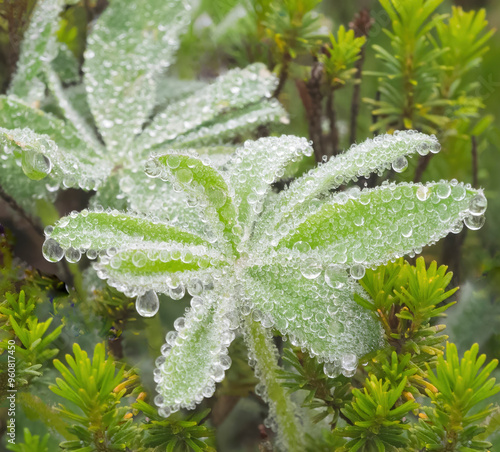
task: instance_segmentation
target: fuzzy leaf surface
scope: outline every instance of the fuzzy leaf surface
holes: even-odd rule
[[[236,110],[258,102],[263,98],[269,98],[277,82],[276,77],[269,72],[262,63],[257,63],[242,69],[234,69],[221,76],[212,84],[196,92],[192,95],[178,102],[171,104],[155,118],[150,126],[145,129],[144,133],[139,140],[139,147],[147,149],[172,141],[182,134],[198,127],[205,123],[209,123],[223,113],[232,110]]]
[[[317,197],[339,186],[356,180],[360,177],[368,177],[374,172],[379,172],[380,174],[399,158],[420,152],[439,151],[439,143],[435,137],[412,131],[403,131],[393,135],[386,134],[366,141],[358,145],[352,145],[348,151],[331,159],[325,164],[313,169],[290,184],[289,188],[280,192],[279,197],[262,216],[256,238],[261,237],[264,232],[270,228],[278,227],[282,223],[306,211]]]
[[[229,329],[229,322],[225,315],[230,312],[231,300],[222,292],[215,290],[207,292],[189,309],[184,318],[178,319],[174,325],[178,331],[167,333],[167,343],[172,347],[164,353],[166,362],[159,366],[159,374],[158,381],[163,407],[193,407],[205,397],[210,397],[215,390],[215,383],[221,381],[230,362],[227,353],[227,349],[235,335]]]
[[[301,241],[306,243],[321,256],[331,260],[335,263],[348,265],[359,264],[370,266],[380,265],[413,252],[420,252],[422,247],[435,242],[450,233],[469,213],[470,202],[479,192],[461,183],[454,185],[447,182],[425,184],[390,184],[372,189],[351,191],[347,193],[341,193],[320,204],[315,212],[298,219],[290,224],[290,231],[277,246],[292,248],[296,242]]]
[[[125,148],[130,144],[134,136],[139,133],[156,103],[155,98],[157,79],[170,64],[179,45],[179,37],[189,21],[188,5],[182,0],[165,1],[157,0],[142,2],[135,0],[114,0],[98,19],[88,39],[84,67],[85,79],[90,107],[104,140],[110,149]]]

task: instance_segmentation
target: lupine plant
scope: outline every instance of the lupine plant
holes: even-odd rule
[[[278,368],[275,347],[270,337],[271,326],[324,363],[329,375],[354,375],[359,358],[383,345],[382,332],[378,323],[351,298],[353,293],[364,294],[357,281],[364,276],[366,267],[376,266],[409,253],[421,252],[423,246],[438,240],[450,232],[460,230],[463,222],[473,230],[483,225],[486,200],[482,192],[455,181],[424,184],[386,184],[374,189],[355,189],[335,194],[330,190],[375,171],[380,172],[391,166],[400,172],[407,164],[405,156],[439,151],[439,144],[435,137],[415,132],[400,132],[364,142],[293,181],[285,190],[275,195],[270,185],[281,177],[289,164],[313,152],[307,140],[290,136],[264,138],[245,142],[223,168],[217,169],[210,161],[191,150],[171,150],[153,156],[146,164],[147,175],[172,183],[173,189],[186,195],[190,209],[197,209],[200,222],[184,221],[182,215],[170,221],[158,220],[152,212],[142,215],[111,210],[88,210],[65,217],[48,230],[43,250],[46,258],[53,261],[87,252],[90,257],[100,256],[94,267],[99,277],[129,296],[137,296],[137,311],[146,316],[154,315],[159,309],[158,293],[165,293],[174,299],[183,298],[186,289],[192,297],[190,309],[174,323],[175,331],[169,332],[154,374],[159,394],[155,400],[164,416],[183,408],[192,408],[204,398],[212,395],[231,363],[226,351],[238,327],[243,329],[251,357],[285,450],[293,450],[304,442],[292,402],[277,381]]]
[[[258,126],[288,122],[286,112],[275,99],[287,79],[291,60],[320,46],[314,10],[318,1],[261,2],[259,25],[265,26],[277,49],[279,80],[260,63],[229,71],[211,83],[189,83],[165,76],[189,22],[189,4],[181,0],[114,0],[90,27],[81,78],[77,61],[55,37],[58,16],[73,0],[38,0],[21,48],[18,69],[5,96],[0,97],[0,140],[4,146],[0,176],[2,195],[46,219],[38,200],[53,201],[60,187],[96,191],[87,209],[73,212],[46,227],[42,253],[49,262],[91,260],[94,274],[127,297],[134,297],[137,313],[146,318],[158,313],[161,293],[176,301],[190,295],[190,307],[175,321],[155,362],[156,408],[148,404],[136,372],[97,344],[92,361],[77,343],[66,357],[67,366],[54,359],[54,367],[61,375],[49,389],[65,401],[58,408],[64,423],[62,449],[79,451],[165,448],[169,450],[211,450],[213,432],[202,424],[207,410],[184,417],[183,409],[192,410],[214,394],[231,366],[230,347],[241,333],[258,381],[254,391],[270,405],[267,425],[277,432],[277,448],[286,451],[323,450],[378,451],[408,448],[432,450],[482,450],[490,445],[479,437],[485,432],[479,424],[494,410],[474,407],[499,391],[491,375],[496,361],[481,369],[485,359],[474,345],[459,364],[456,348],[449,344],[443,357],[443,326],[432,322],[453,304],[440,304],[455,292],[447,288],[452,276],[434,263],[427,268],[422,258],[413,266],[401,260],[406,255],[413,257],[448,234],[483,227],[487,202],[482,190],[454,180],[422,184],[385,182],[374,188],[359,188],[373,173],[404,172],[411,156],[431,156],[441,149],[433,128],[397,131],[352,145],[346,152],[321,160],[317,167],[288,181],[280,191],[278,185],[317,150],[318,143],[290,135],[245,139],[269,134]],[[9,293],[0,309],[1,331],[17,338],[17,351],[30,366],[24,369],[26,386],[41,375],[42,364],[59,352],[53,346],[63,326],[49,332],[50,320],[40,323],[34,313],[38,301],[22,292],[17,296]],[[440,15],[426,23],[441,0],[411,0],[411,7],[426,6],[414,17],[395,0],[382,1],[394,24],[400,16],[413,26],[409,31],[399,23],[391,39],[397,51],[409,51],[398,34],[410,36],[417,57],[435,47],[419,64],[444,55],[426,33],[435,26],[442,44],[464,24],[474,23],[474,37],[481,36],[485,25],[483,18],[455,10],[449,25],[438,26]],[[342,27],[316,65],[323,65],[328,81],[333,154],[338,152],[332,93],[355,76],[366,39]],[[425,109],[460,106],[451,89],[474,62],[472,51],[484,52],[487,32],[460,63],[462,70],[451,72],[448,59],[442,95],[449,98],[402,106],[404,111],[383,110],[385,98],[376,102],[378,115],[390,115],[374,125],[377,130],[392,125],[410,129],[415,118],[439,124]],[[301,405],[315,411],[311,421],[329,426],[321,441],[306,433],[307,417],[290,393],[302,389],[310,392]],[[47,449],[47,439],[26,432],[24,444],[10,450]],[[435,80],[424,77],[419,87],[404,91],[413,102],[412,93],[434,86]],[[120,301],[107,300],[117,317],[129,315]],[[276,336],[289,343],[283,354],[287,369],[282,369]],[[412,85],[421,68],[412,66],[403,82]],[[378,53],[393,70],[393,57],[379,47]],[[428,396],[433,406],[422,408],[418,397]],[[140,412],[147,417],[140,426],[133,420]],[[367,370],[362,379],[358,365],[363,363]],[[414,414],[421,420],[410,424],[407,419]],[[125,399],[139,394],[131,407]],[[384,84],[387,98],[393,91]]]

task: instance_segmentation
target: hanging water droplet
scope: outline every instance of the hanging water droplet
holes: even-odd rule
[[[450,229],[451,232],[455,234],[456,234],[460,233],[463,229],[463,227],[464,223],[462,221],[458,221],[452,225]]]
[[[31,179],[36,180],[40,180],[44,178],[51,172],[52,166],[51,160],[46,156],[40,153],[32,151],[24,151],[22,154],[22,168],[24,173]]]
[[[341,364],[342,368],[348,371],[356,370],[358,365],[358,359],[356,355],[352,353],[347,353],[342,356],[341,360]]]
[[[203,283],[200,279],[196,278],[195,278],[191,280],[190,280],[187,286],[188,293],[192,296],[196,296],[200,295],[203,291]]]
[[[57,262],[62,259],[64,255],[64,251],[62,247],[52,238],[48,238],[44,243],[42,247],[42,253],[45,259],[50,262]]]
[[[169,297],[175,300],[179,300],[182,299],[185,295],[185,288],[183,284],[179,284],[177,287],[169,289]]]
[[[487,206],[487,200],[483,193],[478,193],[470,200],[469,209],[470,214],[476,216],[478,216],[484,214],[486,210]]]
[[[405,156],[400,156],[402,157],[398,157],[392,164],[392,167],[395,172],[400,173],[404,172],[408,167],[408,161]]]
[[[155,291],[150,290],[144,294],[137,297],[136,302],[136,309],[139,315],[143,317],[152,317],[158,312],[159,308],[159,300],[157,295]]]
[[[364,277],[365,273],[365,268],[363,265],[359,264],[354,264],[356,265],[351,266],[350,270],[350,274],[352,278],[356,279],[360,279]]]
[[[485,217],[482,215],[470,215],[465,218],[464,222],[467,227],[471,230],[477,230],[481,228],[484,225],[485,221]]]
[[[325,363],[323,369],[326,376],[330,378],[335,378],[339,376],[340,374],[341,369],[337,362],[327,363],[329,362]]]
[[[66,250],[65,255],[66,260],[70,263],[74,263],[78,262],[81,258],[81,252],[77,249],[71,247]]]

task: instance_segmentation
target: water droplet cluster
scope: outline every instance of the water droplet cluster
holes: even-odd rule
[[[206,144],[208,135],[214,136],[217,131],[223,135],[226,131],[230,133],[249,124],[260,122],[259,114],[282,117],[286,115],[277,102],[267,105],[243,108],[260,101],[264,98],[270,98],[277,81],[276,77],[268,71],[262,63],[257,63],[242,69],[234,69],[219,77],[213,83],[182,100],[170,105],[163,111],[157,115],[150,126],[146,128],[139,141],[140,147],[146,149],[163,144],[169,143],[176,139],[185,146],[192,143],[199,144]],[[184,137],[181,136],[193,130],[202,125],[214,120],[218,115],[235,109],[236,114],[222,125],[197,130]]]
[[[404,166],[401,159],[416,154],[423,155],[440,150],[440,145],[435,136],[431,136],[412,130],[407,131],[397,131],[393,134],[381,135],[358,144],[353,144],[349,150],[335,157],[313,169],[292,183],[288,189],[281,192],[273,208],[264,213],[255,233],[257,237],[270,228],[280,229],[280,223],[286,220],[290,216],[295,216],[299,215],[311,207],[311,203],[307,202],[327,192],[332,189],[356,180],[361,177],[368,177],[373,173],[380,175],[394,164],[399,169]]]
[[[484,195],[480,192],[476,194],[469,186],[454,181],[450,182],[441,181],[424,185],[403,183],[386,183],[374,189],[361,189],[356,188],[324,198],[315,210],[305,215],[291,218],[277,234],[269,234],[266,239],[278,247],[293,248],[298,240],[309,245],[311,251],[305,255],[323,262],[330,262],[350,267],[350,274],[356,280],[364,276],[364,267],[374,267],[408,254],[413,255],[420,253],[423,246],[435,243],[453,230],[457,222],[466,220],[465,224],[470,227],[470,223],[482,221],[482,208],[477,210],[478,215],[472,215],[470,209],[474,209],[477,203],[485,204]],[[383,222],[382,218],[391,218]]]
[[[206,397],[211,397],[215,391],[215,385],[224,379],[225,371],[231,366],[231,360],[227,353],[228,348],[235,336],[234,330],[238,325],[234,320],[234,315],[232,311],[233,301],[228,294],[219,294],[215,295],[210,291],[206,291],[201,295],[193,296],[190,307],[184,316],[176,320],[174,324],[175,330],[169,332],[166,336],[166,343],[161,349],[162,354],[156,361],[156,368],[154,372],[154,377],[159,395],[155,399],[155,403],[159,408],[159,414],[166,417],[181,408],[192,409]]]
[[[274,327],[287,337],[293,345],[301,348],[312,356],[316,356],[320,362],[334,363],[340,372],[353,370],[342,366],[342,360],[345,355],[361,356],[381,345],[381,330],[373,324],[371,314],[356,303],[353,298],[354,293],[367,297],[360,285],[348,276],[346,269],[341,266],[331,265],[324,268],[321,261],[304,257],[301,253],[294,250],[285,257],[281,257],[279,264],[255,266],[249,268],[238,278],[244,286],[244,292],[240,304],[240,311],[243,316],[248,315],[268,328]]]
[[[264,202],[269,192],[271,184],[283,177],[286,168],[290,165],[314,154],[311,144],[304,138],[284,135],[280,137],[269,137],[260,139],[256,141],[246,141],[243,147],[238,149],[234,157],[227,165],[227,171],[229,175],[229,187],[236,187],[234,200],[239,213],[239,222],[248,226],[245,231],[247,239],[251,231],[251,228],[257,215],[263,211]]]
[[[278,123],[289,124],[288,114],[276,99],[269,99],[240,109],[222,116],[223,121],[213,123],[209,123],[177,137],[172,143],[176,147],[195,147],[230,142],[233,137],[238,136],[244,136],[255,130],[260,126]]]
[[[111,4],[104,12],[95,24],[87,42],[87,49],[84,54],[85,62],[83,67],[89,104],[104,139],[108,148],[112,150],[119,161],[123,161],[135,135],[140,133],[155,104],[156,80],[171,63],[179,44],[179,36],[185,29],[189,21],[189,8],[187,2],[179,0],[156,0],[143,3],[139,9],[136,2],[126,1]]]
[[[57,191],[62,184],[62,188],[79,187],[86,190],[96,189],[109,174],[111,170],[110,163],[103,159],[102,150],[90,147],[79,138],[78,132],[72,125],[39,110],[35,109],[16,99],[4,97],[0,97],[0,122],[7,127],[2,130],[4,148],[2,158],[6,166],[13,166],[15,156],[21,161],[24,172],[33,179],[40,179],[48,175],[47,182],[47,190],[51,192]],[[21,179],[18,183],[23,184],[27,183],[25,179]],[[29,124],[29,128],[24,127]]]
[[[17,68],[9,89],[9,94],[17,96],[31,103],[39,101],[43,99],[45,95],[45,85],[39,78],[46,64],[53,60],[57,55],[58,49],[56,39],[56,31],[59,22],[57,18],[67,3],[63,0],[42,0],[37,2],[31,15],[29,25],[23,36]]]

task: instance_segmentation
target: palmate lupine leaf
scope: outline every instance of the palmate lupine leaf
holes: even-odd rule
[[[375,189],[355,190],[332,195],[330,189],[373,170],[381,171],[393,164],[398,171],[406,167],[405,154],[439,149],[436,139],[419,133],[403,132],[393,136],[385,136],[365,142],[347,153],[347,158],[338,158],[301,178],[270,201],[271,192],[266,186],[282,176],[287,164],[311,152],[308,142],[296,137],[266,138],[244,144],[224,167],[218,169],[207,156],[199,156],[188,150],[170,150],[152,157],[146,166],[148,175],[167,179],[175,190],[181,190],[205,220],[210,233],[208,238],[151,218],[155,212],[136,220],[134,215],[103,211],[95,224],[86,220],[90,213],[75,214],[60,221],[46,242],[65,251],[78,248],[100,250],[114,247],[112,256],[103,254],[96,266],[101,277],[111,279],[123,291],[152,299],[156,297],[151,288],[177,299],[184,295],[184,285],[193,297],[193,308],[206,305],[209,310],[200,314],[200,324],[184,329],[177,350],[158,362],[157,376],[164,375],[165,366],[175,366],[185,376],[184,362],[193,363],[215,346],[216,338],[208,327],[212,324],[220,337],[225,337],[215,319],[225,316],[234,328],[243,323],[248,334],[247,343],[252,354],[258,357],[260,352],[252,347],[261,340],[252,336],[256,320],[266,327],[274,326],[323,361],[329,374],[354,375],[359,357],[380,346],[382,336],[379,323],[353,301],[354,295],[364,293],[355,280],[363,276],[365,267],[372,267],[406,253],[420,252],[422,247],[458,229],[457,223],[463,221],[473,230],[483,224],[486,201],[482,192],[456,182],[386,185]],[[170,387],[166,377],[158,388],[164,413],[200,402],[203,390],[222,378],[220,367],[212,367],[213,362],[204,358],[197,369],[204,375],[186,376]],[[283,394],[268,389],[269,397],[286,398]],[[273,372],[273,365],[258,367],[259,372]],[[272,380],[272,375],[260,374],[263,384]],[[266,210],[251,207],[263,201]],[[119,257],[121,265],[112,265],[114,255]],[[289,418],[285,423],[288,427],[296,422]],[[221,350],[228,345],[223,340]],[[266,156],[270,150],[276,154]]]
[[[111,1],[110,5],[98,19],[88,39],[84,66],[85,80],[89,103],[100,131],[108,147],[121,155],[121,148],[127,148],[135,135],[139,134],[155,105],[156,80],[172,62],[179,43],[179,37],[189,22],[189,6],[183,0],[138,2],[134,0]]]
[[[69,89],[64,88],[53,63],[59,49],[54,34],[58,16],[65,2],[61,0],[45,0],[38,2],[27,34],[33,38],[23,46],[21,61],[33,61],[33,68],[15,79],[10,91],[14,96],[1,98],[1,125],[6,129],[30,129],[35,133],[48,135],[55,143],[61,157],[51,161],[52,172],[44,183],[24,183],[18,162],[8,153],[1,158],[3,171],[0,181],[4,191],[32,211],[38,198],[53,199],[55,190],[78,186],[86,190],[98,189],[113,172],[114,178],[105,187],[117,185],[116,200],[108,193],[97,197],[105,207],[123,206],[144,212],[152,197],[136,196],[134,201],[123,201],[131,192],[116,182],[130,170],[137,169],[148,157],[151,147],[167,143],[170,148],[223,143],[252,134],[260,125],[287,121],[287,114],[276,100],[268,99],[277,82],[276,77],[259,64],[230,71],[210,85],[200,84],[196,94],[185,93],[162,109],[156,109],[158,81],[173,60],[178,44],[178,37],[187,26],[189,19],[189,8],[184,0],[175,0],[144,5],[136,0],[114,1],[98,19],[89,37],[84,68],[86,85],[79,85],[87,94],[76,99]],[[42,99],[46,87],[51,95],[52,104],[66,120],[60,120],[38,109],[39,102],[29,106],[20,100],[32,103],[34,99]],[[26,84],[37,87],[37,96],[22,92]],[[37,179],[43,175],[37,171],[28,171],[28,175]],[[95,132],[96,124],[105,145]],[[36,59],[32,54],[35,50],[40,53]]]

